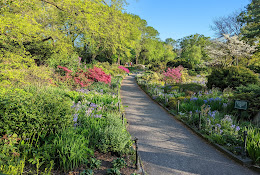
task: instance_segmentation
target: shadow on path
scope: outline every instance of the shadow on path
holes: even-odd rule
[[[150,175],[170,175],[177,174],[188,175],[192,174],[209,175],[255,175],[258,174],[240,165],[226,157],[220,152],[205,142],[166,112],[164,109],[150,99],[138,86],[135,81],[134,75],[124,78],[121,90],[121,94],[123,105],[128,107],[125,108],[126,117],[128,121],[129,125],[128,129],[132,136],[139,138],[139,149],[142,161],[143,162],[145,171]]]

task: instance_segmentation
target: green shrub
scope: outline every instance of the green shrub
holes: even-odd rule
[[[94,174],[93,170],[89,169],[85,170],[84,171],[79,174],[81,175],[93,175]]]
[[[54,53],[47,61],[48,65],[53,68],[57,70],[56,71],[62,74],[64,72],[60,69],[57,69],[57,66],[61,66],[66,67],[71,70],[73,71],[77,71],[79,66],[79,57],[77,53],[75,52],[71,54],[65,51],[64,52]]]
[[[8,136],[7,135],[7,134],[0,138],[0,175],[1,173],[10,174],[22,174],[25,166],[25,160],[20,156],[20,152],[18,148],[18,140],[19,142],[20,138],[18,138],[17,134],[15,134]]]
[[[55,161],[56,165],[57,165],[65,171],[72,170],[79,167],[81,164],[85,163],[88,159],[93,153],[93,151],[89,148],[88,147],[89,142],[88,141],[83,135],[79,134],[78,135],[74,128],[67,128],[59,134],[57,134],[53,141],[53,145],[52,147],[55,151],[55,155],[52,156],[55,157]]]
[[[253,84],[257,84],[259,82],[258,77],[255,73],[245,67],[231,66],[232,67],[219,68],[212,71],[211,75],[210,75],[206,78],[208,78],[207,86],[208,88],[212,88],[213,86],[221,88],[222,90],[228,87],[235,88],[233,87],[237,87],[241,85]]]
[[[134,67],[138,70],[145,70],[145,65],[143,65],[139,64]]]
[[[259,129],[255,129],[251,127],[248,129],[247,130],[248,134],[247,141],[247,151],[250,158],[256,163],[260,163],[260,134]]]
[[[123,158],[116,158],[118,159],[114,159],[112,162],[114,168],[122,169],[123,168],[127,166],[127,164]]]
[[[260,65],[259,64],[257,65],[258,64],[252,65],[254,64],[250,65],[249,64],[248,68],[256,73],[260,73]]]
[[[130,135],[123,124],[122,123],[122,119],[117,116],[109,115],[111,116],[107,116],[108,121],[107,125],[103,128],[100,128],[99,131],[99,135],[100,141],[97,146],[100,151],[105,152],[111,151],[117,153],[123,154],[129,152],[131,144],[132,144],[131,137]]]
[[[248,102],[248,109],[241,114],[245,113],[244,114],[244,115],[240,117],[247,120],[252,120],[254,116],[256,116],[259,111],[260,107],[260,86],[255,84],[249,84],[251,85],[243,86],[243,85],[236,88],[236,92],[232,98],[232,99],[237,100],[243,100]]]
[[[193,68],[191,63],[188,62],[184,59],[177,59],[175,60],[170,61],[165,65],[168,67],[179,67],[177,66],[181,65],[185,68],[192,69]]]
[[[120,170],[117,168],[111,168],[107,170],[107,175],[120,175]]]
[[[196,76],[198,74],[195,70],[191,69],[189,69],[188,72],[189,75],[192,76]]]
[[[188,84],[180,84],[179,87],[184,92],[190,91],[195,92],[197,93],[203,89],[203,86],[199,84],[194,83],[190,83]]]
[[[37,84],[35,83],[44,84],[49,84],[49,80],[51,77],[51,72],[48,67],[42,66],[36,66],[36,65],[33,58],[29,55],[24,54],[22,50],[17,49],[16,53],[5,51],[0,50],[0,86],[10,86],[26,84]]]
[[[91,169],[99,169],[101,166],[101,161],[95,158],[90,158],[88,162],[88,167]]]
[[[166,67],[165,63],[159,62],[161,63],[156,62],[158,63],[151,63],[151,65],[149,67],[150,70],[157,72],[161,72],[165,70],[166,68]]]
[[[130,150],[130,147],[132,143],[130,135],[123,124],[121,118],[116,114],[110,113],[112,114],[105,114],[108,116],[100,118],[90,117],[80,116],[78,120],[80,130],[81,134],[83,134],[89,142],[90,146],[95,148],[104,153],[111,151],[115,153],[121,154],[126,153]]]
[[[10,89],[0,88],[0,135],[3,135],[7,133],[15,133],[22,136],[22,133],[34,134],[35,132],[48,134],[49,133],[53,133],[62,128],[71,125],[72,121],[72,111],[71,106],[72,102],[69,98],[65,96],[65,91],[58,88],[50,87],[41,88],[41,87],[30,86],[23,89],[14,88]]]

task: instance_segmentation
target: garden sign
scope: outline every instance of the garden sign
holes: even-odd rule
[[[235,103],[235,108],[237,109],[241,109],[246,110],[247,108],[247,102],[246,101],[236,100]]]

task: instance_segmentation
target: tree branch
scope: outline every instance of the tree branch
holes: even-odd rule
[[[46,3],[50,4],[54,6],[58,9],[62,11],[65,11],[53,2],[51,2],[47,0],[40,0]]]
[[[54,40],[51,36],[46,38],[45,38],[41,40],[40,41],[40,42],[44,42],[50,40],[51,38],[54,42]],[[33,42],[30,41],[28,42],[22,44],[24,45],[29,45]]]
[[[103,3],[107,6],[109,5],[104,1],[106,0],[102,0]]]

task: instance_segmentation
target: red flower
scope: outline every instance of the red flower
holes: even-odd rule
[[[68,69],[67,67],[58,66],[56,67],[60,68],[69,73],[73,72],[73,71]]]

